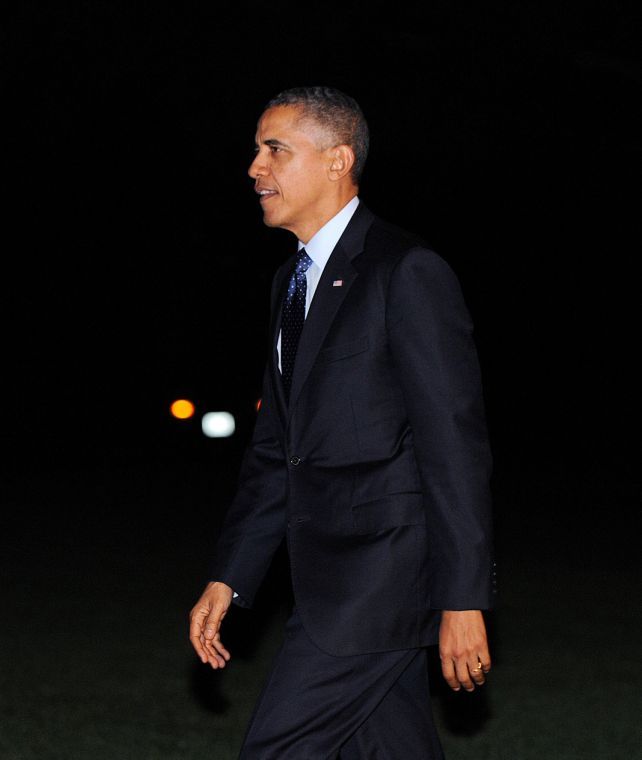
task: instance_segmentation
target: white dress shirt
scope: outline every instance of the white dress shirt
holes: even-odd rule
[[[304,247],[313,264],[305,271],[306,281],[306,293],[305,316],[307,317],[310,305],[323,271],[332,252],[357,208],[359,204],[359,199],[356,195],[305,244],[298,240],[298,251]],[[277,347],[279,367],[281,371],[281,332],[279,332]]]

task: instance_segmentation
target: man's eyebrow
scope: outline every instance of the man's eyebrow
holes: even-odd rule
[[[270,138],[263,141],[263,144],[272,147],[281,147],[288,148],[289,146],[288,144],[274,138]],[[258,143],[257,144],[258,147]]]

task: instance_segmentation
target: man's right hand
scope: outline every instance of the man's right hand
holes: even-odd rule
[[[230,605],[233,595],[233,589],[221,582],[209,582],[200,598],[190,613],[190,640],[197,654],[204,663],[209,663],[213,669],[223,668],[231,656],[222,643],[220,637],[220,627]]]

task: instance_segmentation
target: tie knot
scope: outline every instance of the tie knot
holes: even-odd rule
[[[308,255],[304,247],[298,252],[295,267],[295,272],[298,274],[302,274],[306,272],[313,263],[311,259]]]

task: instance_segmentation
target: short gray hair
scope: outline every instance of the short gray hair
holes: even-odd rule
[[[369,129],[361,108],[353,98],[334,88],[318,86],[290,88],[280,93],[270,100],[264,110],[279,106],[298,106],[302,109],[304,117],[309,116],[323,128],[331,133],[337,144],[345,144],[351,147],[356,158],[351,173],[353,181],[357,184],[364,169],[369,147]]]

